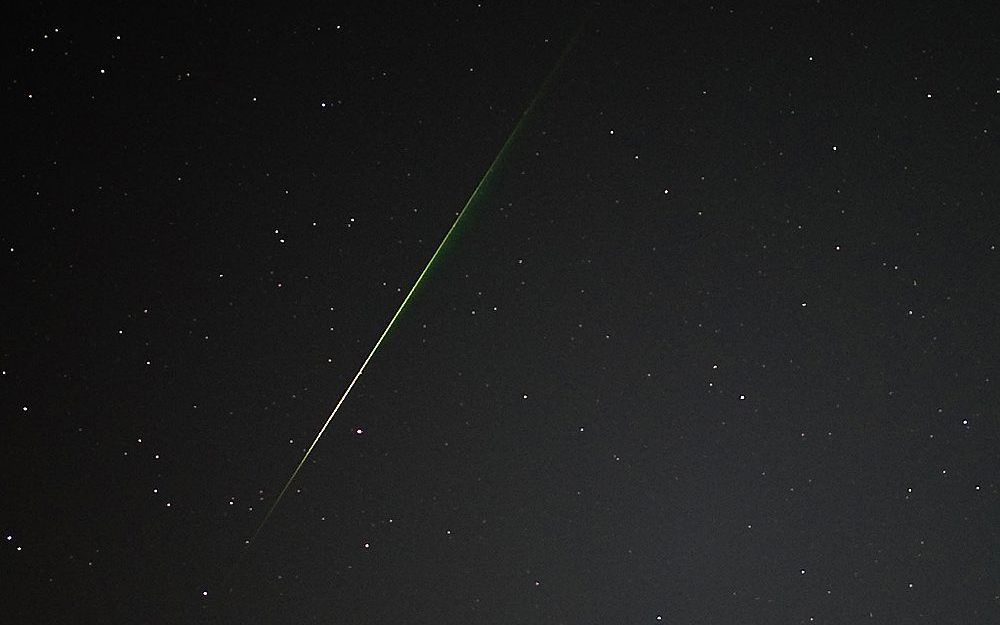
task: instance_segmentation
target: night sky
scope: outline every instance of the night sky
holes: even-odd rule
[[[647,5],[635,3],[332,3],[263,9],[224,3],[104,3],[70,11],[34,1],[5,18],[2,252],[0,566],[4,623],[239,623],[578,624],[997,623],[1000,619],[1000,16],[991,4],[908,3],[874,9],[824,2]],[[481,181],[481,189],[266,525],[264,516],[453,222]]]

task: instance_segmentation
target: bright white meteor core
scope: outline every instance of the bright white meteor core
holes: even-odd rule
[[[449,229],[395,312],[317,434],[281,490],[250,539],[246,543],[247,547],[254,542],[290,487],[312,452],[379,348],[445,246],[484,185],[491,177],[497,165],[501,160],[516,137],[533,108],[545,91],[582,31],[582,26],[571,39],[548,75],[522,115]]]

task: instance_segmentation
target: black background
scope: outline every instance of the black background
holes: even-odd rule
[[[2,324],[3,487],[0,491],[0,570],[9,622],[248,623],[931,623],[1000,621],[998,469],[998,111],[1000,88],[996,10],[903,2],[868,10],[831,2],[665,4],[481,3],[279,7],[181,2],[162,6],[116,3],[71,10],[37,2],[6,18]],[[256,541],[245,545],[332,408],[534,97],[538,97],[453,236]]]

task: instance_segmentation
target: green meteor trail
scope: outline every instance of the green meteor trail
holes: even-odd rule
[[[449,229],[404,298],[320,429],[253,534],[247,545],[251,544],[257,537],[277,507],[352,390],[364,372],[366,368],[404,310],[425,277],[446,246],[461,221],[471,207],[486,183],[490,180],[495,170],[513,143],[536,104],[548,89],[553,77],[558,71],[582,32],[582,24],[567,44],[560,56],[516,124],[494,159],[471,194]]]

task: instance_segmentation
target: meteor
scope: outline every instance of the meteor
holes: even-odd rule
[[[571,38],[502,146],[471,194],[449,229],[398,307],[323,424],[253,534],[246,543],[247,547],[254,542],[274,512],[324,434],[383,342],[408,304],[421,283],[444,249],[461,221],[475,201],[483,187],[489,180],[520,132],[536,104],[548,89],[552,80],[582,32],[582,25]]]

